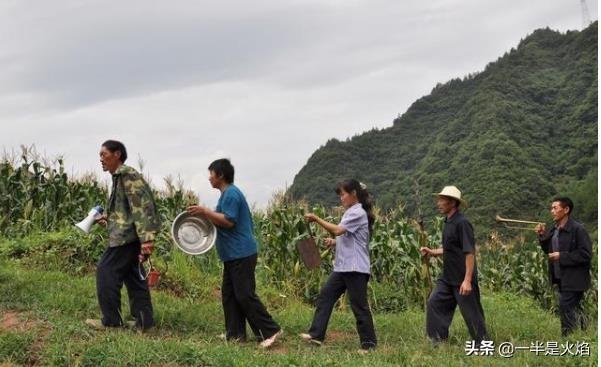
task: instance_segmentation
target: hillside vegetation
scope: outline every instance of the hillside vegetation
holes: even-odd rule
[[[444,185],[455,184],[463,191],[471,206],[468,212],[474,222],[492,228],[495,214],[516,218],[548,219],[549,200],[558,193],[572,196],[576,204],[575,217],[590,226],[597,226],[597,79],[597,21],[582,31],[570,31],[564,34],[547,29],[537,30],[479,73],[437,85],[430,94],[419,99],[388,128],[369,131],[344,141],[332,139],[314,153],[296,176],[289,192],[293,197],[327,205],[336,204],[337,197],[331,193],[333,185],[342,179],[354,177],[367,184],[380,207],[388,208],[403,204],[410,216],[434,214],[431,193],[438,192]]]

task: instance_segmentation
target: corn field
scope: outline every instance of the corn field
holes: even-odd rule
[[[39,157],[29,148],[24,148],[19,160],[6,158],[0,162],[0,256],[16,258],[39,267],[53,267],[69,273],[93,272],[95,263],[102,252],[106,238],[101,228],[96,228],[87,236],[73,228],[73,224],[85,216],[90,208],[97,204],[106,205],[108,191],[95,177],[71,178],[66,174],[63,159],[48,161]],[[327,235],[322,228],[306,224],[303,215],[312,212],[329,221],[338,223],[342,214],[341,208],[310,207],[307,203],[291,201],[283,194],[276,194],[267,210],[253,212],[256,235],[260,249],[257,276],[266,281],[284,295],[298,297],[310,303],[315,300],[321,286],[332,270],[333,251],[322,244]],[[419,253],[420,246],[439,247],[441,242],[442,220],[434,217],[424,228],[418,221],[407,217],[400,208],[384,213],[376,209],[376,219],[370,243],[372,274],[369,293],[371,304],[376,312],[395,312],[411,307],[423,307],[433,283],[442,268],[440,259],[423,260]],[[557,303],[547,280],[546,259],[535,240],[522,237],[504,240],[496,232],[492,232],[487,241],[479,245],[478,266],[481,287],[486,291],[509,290],[534,297],[545,307],[552,310]],[[192,192],[184,189],[183,183],[166,177],[164,190],[156,192],[156,201],[163,224],[156,241],[155,261],[169,268],[160,286],[193,299],[207,294],[199,282],[207,276],[219,278],[220,265],[215,252],[197,257],[185,256],[173,247],[170,234],[171,221],[182,211],[197,200]],[[303,265],[296,247],[297,242],[313,235],[320,249],[322,264],[319,269],[309,270]],[[597,280],[593,275],[593,291],[587,293],[586,305],[596,316]],[[593,274],[597,274],[596,244],[594,250]],[[596,230],[592,237],[596,243]]]
[[[49,163],[36,159],[37,154],[31,148],[23,147],[19,163],[12,162],[6,159],[0,163],[0,232],[5,235],[22,235],[36,231],[51,231],[68,225],[79,218],[83,218],[89,209],[98,203],[106,200],[106,189],[102,187],[94,180],[69,180],[64,168],[64,164],[61,158]]]
[[[315,300],[321,285],[332,271],[334,255],[332,249],[323,245],[323,238],[332,237],[319,226],[306,224],[303,215],[310,211],[331,222],[338,223],[343,212],[342,208],[334,208],[330,210],[320,206],[309,208],[306,203],[290,202],[284,195],[280,195],[265,212],[255,214],[257,233],[261,246],[261,264],[265,268],[271,283],[276,285],[285,293],[292,293],[310,302]],[[442,221],[436,220],[430,234],[422,230],[417,223],[404,217],[401,209],[383,214],[379,214],[370,241],[370,253],[372,268],[372,278],[370,295],[374,308],[381,311],[398,310],[414,304],[424,304],[429,294],[430,285],[429,278],[439,273],[440,263],[433,260],[428,266],[423,262],[418,250],[420,246],[435,246],[440,243]],[[320,249],[322,264],[318,270],[309,270],[304,267],[295,243],[310,236],[314,236]]]

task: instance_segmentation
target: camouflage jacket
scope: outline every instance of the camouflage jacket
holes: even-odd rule
[[[142,243],[154,240],[155,236],[159,230],[161,224],[160,219],[153,196],[152,191],[140,173],[128,166],[122,165],[112,176],[112,189],[107,208],[107,227],[109,235],[109,247],[115,247],[138,241]]]

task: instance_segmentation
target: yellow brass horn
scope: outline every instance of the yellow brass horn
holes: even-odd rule
[[[495,218],[496,221],[504,223],[504,225],[508,228],[512,229],[525,230],[533,230],[535,229],[530,226],[525,226],[528,225],[537,225],[539,224],[544,225],[544,223],[542,222],[532,221],[520,220],[505,218],[502,217],[497,214]],[[509,226],[508,223],[511,223],[524,224],[524,226]]]

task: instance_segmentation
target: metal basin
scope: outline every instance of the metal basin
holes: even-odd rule
[[[200,255],[205,253],[211,249],[215,243],[217,235],[216,227],[206,218],[202,216],[197,216],[191,215],[186,212],[181,212],[175,219],[172,225],[171,232],[172,237],[177,247],[184,252],[191,255]]]

